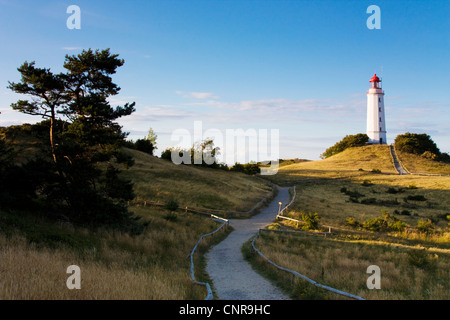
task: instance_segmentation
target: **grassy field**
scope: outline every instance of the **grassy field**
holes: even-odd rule
[[[136,213],[142,216],[150,224],[140,236],[130,236],[124,233],[105,230],[96,231],[65,225],[57,225],[42,218],[31,216],[23,217],[0,211],[0,299],[102,299],[130,299],[134,300],[149,299],[204,299],[206,292],[204,287],[194,284],[190,278],[190,261],[188,257],[201,235],[212,231],[219,227],[218,223],[197,215],[179,213],[172,215],[160,209],[148,208],[134,208]],[[81,269],[81,290],[69,290],[66,286],[66,281],[69,276],[66,272],[68,265],[78,265]],[[216,236],[202,241],[199,251],[205,251],[215,241],[220,241],[227,233],[222,231]],[[206,280],[198,264],[196,268],[199,273],[196,278]]]
[[[264,232],[256,243],[262,253],[279,265],[301,273],[320,283],[370,299],[450,299],[450,237],[448,216],[450,212],[450,177],[442,176],[397,175],[394,171],[387,146],[367,146],[347,150],[326,160],[297,163],[281,167],[278,175],[269,177],[272,181],[286,185],[296,185],[297,194],[294,202],[284,215],[301,221],[304,214],[317,213],[319,218],[318,231],[328,231],[331,225],[332,234],[325,238],[316,234],[289,235]],[[277,271],[252,254],[247,254],[255,267],[259,269],[283,287],[297,299],[340,299],[340,296],[319,290],[300,279],[294,280],[284,272]],[[390,230],[378,231],[368,230],[368,222],[384,216],[383,211],[392,219],[406,226],[400,231]],[[366,270],[369,265],[379,265],[382,275],[382,290],[369,290],[366,285],[367,276]],[[270,225],[269,229],[296,231],[303,229],[305,224],[284,220],[280,220]],[[432,171],[434,162],[422,161],[422,171]],[[348,218],[352,218],[350,225]]]
[[[408,243],[397,242],[393,239],[375,240],[362,235],[336,234],[327,238],[313,234],[288,235],[264,232],[256,242],[257,248],[262,251],[265,256],[280,266],[296,271],[320,283],[366,299],[389,300],[420,300],[424,299],[439,300],[450,300],[450,249],[446,249],[439,246],[424,247],[416,243]],[[271,278],[291,294],[294,299],[349,299],[349,298],[318,288],[299,278],[293,279],[292,275],[282,271],[278,271],[258,257],[252,254],[251,259],[257,267],[262,268],[265,275]],[[381,289],[368,289],[367,284],[368,277],[367,268],[372,265],[380,267]]]
[[[226,172],[221,170],[182,165],[176,165],[169,161],[163,160],[135,150],[126,149],[127,153],[132,155],[135,160],[134,166],[122,173],[123,177],[132,180],[135,184],[136,200],[141,201],[145,200],[165,203],[170,199],[176,200],[182,208],[187,207],[204,208],[246,212],[265,197],[271,194],[272,189],[265,181],[255,177],[236,172]]]
[[[441,162],[433,161],[424,158],[418,155],[397,151],[397,154],[403,164],[409,172],[416,173],[440,174],[445,175],[450,175],[450,164]]]
[[[186,299],[205,299],[206,289],[193,283],[190,278],[190,253],[201,236],[218,228],[220,224],[203,216],[187,213],[182,210],[172,212],[162,207],[144,205],[130,203],[130,210],[149,224],[141,235],[135,236],[109,230],[93,230],[66,224],[59,224],[31,212],[10,212],[0,211],[0,299],[159,299],[169,300]],[[135,157],[136,165],[128,171],[124,171],[124,176],[132,180],[139,199],[164,203],[169,199],[175,199],[182,206],[195,206],[201,208],[214,208],[230,210],[248,210],[272,191],[264,180],[239,173],[185,166],[176,166],[171,163],[134,150],[127,150]],[[213,244],[223,239],[229,230],[203,240],[196,255],[196,278],[201,281],[208,281],[208,276],[204,271],[203,253]],[[81,268],[81,290],[70,290],[66,287],[67,267],[74,264]]]

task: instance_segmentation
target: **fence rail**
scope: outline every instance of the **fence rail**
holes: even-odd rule
[[[260,233],[260,229],[252,241],[252,246],[255,251],[265,260],[272,265],[278,269],[292,274],[303,279],[317,287],[330,291],[350,298],[358,300],[365,300],[365,299],[359,296],[348,293],[319,283],[309,278],[304,275],[297,272],[280,266],[276,264],[272,261],[270,260],[261,253],[261,251],[256,248],[255,243],[256,239],[259,237]]]
[[[180,206],[176,209],[178,210],[209,216],[211,212],[222,215],[226,217],[231,216],[244,216],[249,217],[254,213],[268,201],[272,199],[276,194],[277,188],[273,186],[271,193],[265,197],[261,200],[249,210],[244,212],[236,211],[231,211],[216,209],[197,208],[193,207],[184,206]],[[150,205],[161,207],[165,207],[165,204],[160,202],[154,201],[145,200],[139,199],[141,200],[135,200],[128,204],[141,204],[145,206]]]
[[[218,228],[212,232],[207,234],[202,235],[197,243],[191,252],[190,257],[191,264],[190,269],[191,280],[195,283],[199,285],[204,285],[206,288],[207,294],[204,300],[212,300],[213,298],[213,294],[209,283],[197,281],[195,277],[194,264],[194,256],[195,252],[201,241],[205,237],[214,235],[216,233],[221,230],[224,226],[228,225],[228,220],[211,214],[210,217],[211,218],[216,221],[221,221],[222,225]]]

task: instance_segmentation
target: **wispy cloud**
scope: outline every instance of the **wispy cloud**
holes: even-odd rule
[[[204,99],[218,99],[219,97],[209,92],[190,92],[176,91],[174,92],[178,95],[180,95],[185,98]]]
[[[80,47],[72,46],[74,47],[67,46],[66,47],[62,47],[61,49],[67,51],[82,50],[83,48],[84,47]]]

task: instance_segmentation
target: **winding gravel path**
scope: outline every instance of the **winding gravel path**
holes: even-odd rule
[[[254,236],[259,229],[264,227],[272,222],[275,218],[277,214],[279,206],[278,202],[282,202],[282,208],[289,202],[289,188],[278,187],[279,191],[277,196],[263,211],[249,219],[230,219],[229,222],[234,229],[227,238],[211,249],[206,255],[207,265],[206,270],[212,280],[218,298],[224,300],[286,300],[290,298],[266,279],[253,270],[249,263],[245,260],[241,252],[241,248],[245,242]]]

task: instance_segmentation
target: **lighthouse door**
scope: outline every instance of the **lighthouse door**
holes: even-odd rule
[[[380,138],[380,144],[383,144],[383,140],[384,139]]]

